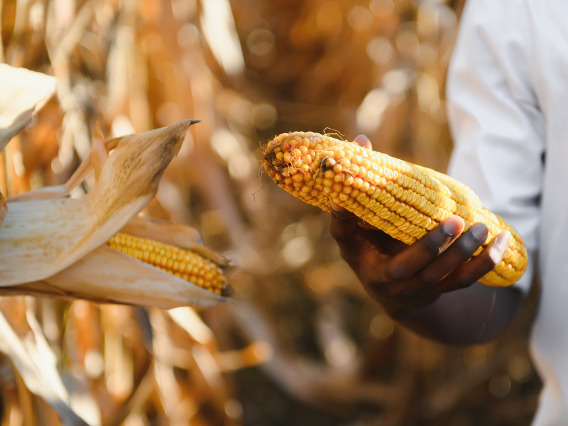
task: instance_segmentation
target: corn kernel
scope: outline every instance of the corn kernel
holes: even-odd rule
[[[211,261],[194,252],[152,240],[138,237],[124,233],[117,233],[106,243],[109,247],[137,259],[194,284],[207,289],[216,294],[227,295],[229,290],[224,273],[221,268]]]

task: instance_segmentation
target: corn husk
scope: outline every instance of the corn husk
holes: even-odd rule
[[[10,65],[0,63],[0,86],[1,90],[0,105],[0,151],[2,151],[14,135],[23,129],[31,120],[33,116],[45,103],[54,94],[56,81],[54,77],[22,68],[11,67]]]
[[[67,185],[41,189],[8,200],[8,213],[0,230],[0,248],[4,254],[0,264],[0,286],[6,287],[6,293],[42,294],[107,302],[133,304],[169,308],[183,305],[210,306],[219,303],[225,299],[186,281],[109,248],[103,244],[132,220],[155,195],[163,171],[178,152],[188,129],[197,120],[186,120],[163,128],[104,142],[96,134],[93,143],[93,151]],[[190,227],[168,223],[153,223],[139,219],[133,221],[124,229],[128,232],[190,248],[222,265],[223,259],[200,244],[198,232]],[[78,198],[67,197],[72,188],[82,181],[91,169],[95,170],[96,182],[87,194]],[[109,147],[115,148],[107,158],[105,149]]]
[[[227,299],[129,256],[112,249],[104,244],[96,248],[70,266],[56,274],[40,281],[12,287],[7,290],[31,295],[40,294],[72,299],[80,298],[105,303],[116,303],[155,307],[167,309],[185,306],[214,306]],[[223,267],[228,267],[227,260],[202,244],[199,232],[194,228],[186,225],[155,221],[136,217],[120,230],[136,236],[151,239],[193,251]]]

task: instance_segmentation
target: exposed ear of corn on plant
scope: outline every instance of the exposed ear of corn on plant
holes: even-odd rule
[[[228,262],[220,255],[202,244],[199,232],[194,228],[186,225],[137,217],[132,220],[108,241],[58,273],[38,281],[1,288],[4,294],[28,294],[73,299],[81,298],[103,303],[116,303],[156,307],[167,309],[184,306],[214,306],[228,299],[231,293],[226,274]]]
[[[194,252],[218,265],[223,268],[228,266],[228,260],[213,250],[204,245],[200,232],[195,228],[179,223],[172,223],[172,222],[145,217],[135,217],[126,224],[121,230],[121,232],[134,235],[141,238],[145,238],[158,241],[165,244],[176,246],[176,247]]]
[[[0,284],[6,294],[54,295],[64,297],[169,308],[186,305],[207,306],[218,304],[228,296],[229,290],[223,268],[227,265],[222,257],[203,246],[197,231],[186,225],[152,221],[135,217],[154,196],[162,174],[179,150],[187,130],[196,120],[185,120],[163,128],[105,141],[99,129],[94,134],[91,152],[65,185],[45,187],[9,198],[7,203],[0,198],[0,220],[5,219],[0,228],[0,248],[3,254],[0,264]],[[21,109],[26,120],[4,114],[5,143],[24,126],[46,95],[39,99],[23,99]],[[70,192],[85,180],[93,170],[95,182],[85,196],[69,197]],[[0,72],[26,76],[41,80],[42,74],[3,67]],[[31,261],[35,267],[28,267]]]
[[[423,237],[443,220],[452,215],[457,215],[464,219],[466,231],[473,223],[482,222],[488,226],[489,234],[482,247],[489,245],[495,236],[503,230],[511,231],[512,238],[508,250],[499,265],[480,280],[484,284],[492,286],[506,286],[514,284],[523,274],[527,264],[527,255],[525,246],[515,229],[498,216],[483,207],[479,199],[469,187],[447,175],[362,147],[355,143],[343,141],[330,136],[305,132],[293,132],[279,135],[269,143],[264,152],[264,166],[269,176],[281,187],[296,197],[329,212],[331,201],[348,210],[372,225],[406,244],[411,244]],[[480,249],[473,256],[480,254]]]
[[[226,300],[230,292],[223,266],[217,264],[193,251],[186,250],[173,246],[164,251],[165,255],[160,258],[166,260],[166,268],[170,260],[173,267],[173,256],[167,257],[167,251],[181,253],[189,258],[184,266],[178,266],[179,270],[184,269],[185,273],[169,271],[156,265],[156,254],[154,250],[154,262],[146,262],[138,257],[145,256],[134,249],[129,249],[120,242],[120,236],[129,234],[116,234],[108,243],[96,248],[88,254],[60,272],[41,281],[5,288],[6,291],[36,295],[49,295],[74,299],[81,298],[103,303],[119,303],[132,305],[151,306],[166,309],[184,306],[204,307],[217,305]],[[129,235],[128,239],[136,239],[148,245],[153,244],[155,248],[167,245]]]
[[[142,238],[121,232],[114,235],[107,243],[109,247],[143,262],[154,266],[159,269],[174,275],[219,295],[225,295],[227,289],[225,276],[219,267],[214,263],[194,252],[146,238]]]

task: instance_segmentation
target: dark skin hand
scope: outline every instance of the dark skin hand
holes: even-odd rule
[[[521,292],[513,287],[489,287],[476,282],[484,275],[495,267],[505,254],[510,236],[508,232],[503,232],[479,255],[469,261],[476,249],[486,240],[487,228],[483,223],[476,223],[463,233],[464,221],[458,215],[447,218],[440,225],[414,244],[407,245],[372,227],[341,207],[332,204],[330,231],[337,242],[343,258],[354,271],[368,294],[379,303],[392,318],[423,336],[446,343],[463,344],[479,343],[490,340],[502,332],[514,317],[522,297]],[[370,140],[360,135],[355,141],[362,145],[370,147]]]

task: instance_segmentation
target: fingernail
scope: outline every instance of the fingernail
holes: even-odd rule
[[[362,146],[370,147],[371,146],[371,142],[369,138],[366,135],[362,134],[360,135],[359,135],[353,140],[357,143]]]
[[[458,220],[446,220],[442,225],[442,231],[450,237],[456,236],[460,233],[462,226]]]
[[[479,243],[483,243],[486,239],[488,234],[488,229],[485,224],[480,223],[476,223],[471,226],[471,232],[474,237]]]
[[[500,262],[509,246],[511,235],[509,231],[506,231],[499,234],[495,237],[495,240],[491,246],[489,255],[494,262],[496,264]]]
[[[498,247],[500,249],[504,251],[509,247],[509,245],[511,238],[511,233],[508,231],[506,231],[501,233],[496,236],[495,243]]]

